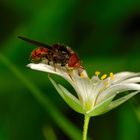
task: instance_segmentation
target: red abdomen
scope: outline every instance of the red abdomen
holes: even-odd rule
[[[80,64],[78,56],[74,53],[70,56],[68,63],[69,68],[70,67],[74,67],[79,63]]]

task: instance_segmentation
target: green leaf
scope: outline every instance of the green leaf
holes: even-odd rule
[[[108,107],[107,111],[109,111],[117,107],[128,100],[129,99],[131,98],[140,92],[140,91],[137,91],[133,92],[118,99],[113,101],[112,103],[111,101],[111,103]]]
[[[103,114],[106,109],[111,102],[115,96],[114,94],[113,96],[112,96],[99,104],[95,106],[93,110],[87,114],[90,116],[95,116]]]
[[[101,104],[97,105],[98,106],[94,108],[92,112],[89,113],[90,116],[95,116],[103,114],[117,107],[128,100],[129,99],[139,93],[139,91],[136,91],[131,93],[127,95],[126,95],[123,97],[122,97],[119,99],[112,101],[115,96],[112,96],[103,102]]]
[[[80,113],[84,114],[84,111],[81,105],[81,104],[78,99],[74,96],[65,88],[61,85],[56,83],[50,76],[49,78],[53,85],[55,87],[59,94],[70,107],[77,112]]]
[[[43,129],[43,133],[45,138],[45,140],[58,140],[58,139],[55,133],[53,128],[51,127],[53,126],[47,125],[49,126],[45,126]]]
[[[59,87],[57,83],[49,76],[48,77],[49,79],[58,92],[61,97],[65,100],[65,96],[64,96],[62,91]]]

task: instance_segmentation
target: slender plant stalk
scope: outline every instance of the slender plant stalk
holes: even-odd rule
[[[90,117],[87,115],[86,114],[84,120],[83,133],[83,139],[81,140],[87,140],[87,136],[88,128]]]

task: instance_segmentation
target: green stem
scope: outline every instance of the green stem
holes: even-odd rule
[[[84,121],[83,132],[83,140],[87,140],[87,136],[88,126],[90,118],[89,116],[85,115]]]

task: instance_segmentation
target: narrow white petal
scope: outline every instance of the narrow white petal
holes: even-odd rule
[[[121,73],[116,73],[114,76],[115,79],[111,82],[116,84],[122,82],[122,81],[127,79],[130,78],[137,76],[139,76],[140,74],[140,73],[128,72],[119,72]]]
[[[32,63],[28,64],[27,67],[30,67],[32,69],[45,72],[55,74],[60,75],[60,73],[56,72],[54,68],[53,66],[52,68],[52,66],[41,63],[36,64]]]
[[[122,83],[139,83],[140,81],[140,77],[135,77],[133,78],[132,78],[122,81]]]
[[[99,80],[101,81],[98,81],[98,82],[94,87],[93,91],[91,91],[92,96],[91,97],[92,101],[93,99],[93,104],[95,105],[97,101],[97,99],[99,95],[104,88],[104,84],[103,81]]]
[[[123,78],[129,76],[133,76],[137,74],[133,72],[118,72],[120,73],[116,73],[114,76],[119,79],[119,78]]]
[[[41,63],[36,64],[32,63],[28,64],[27,67],[30,67],[32,69],[45,72],[53,74],[58,75],[62,77],[67,80],[70,84],[72,84],[72,80],[70,76],[67,71],[68,70],[62,69],[64,68],[59,68],[49,65]]]
[[[72,85],[77,93],[79,98],[83,104],[86,100],[87,100],[88,96],[89,93],[88,93],[91,87],[91,85],[89,79],[87,77],[83,78],[82,78],[78,76],[72,78],[75,78],[72,80],[74,80]]]
[[[116,94],[126,91],[132,90],[136,90],[140,91],[140,85],[138,84],[128,83],[124,83],[126,84],[117,84],[112,86],[101,93],[97,100],[98,103],[114,95],[118,95]]]

